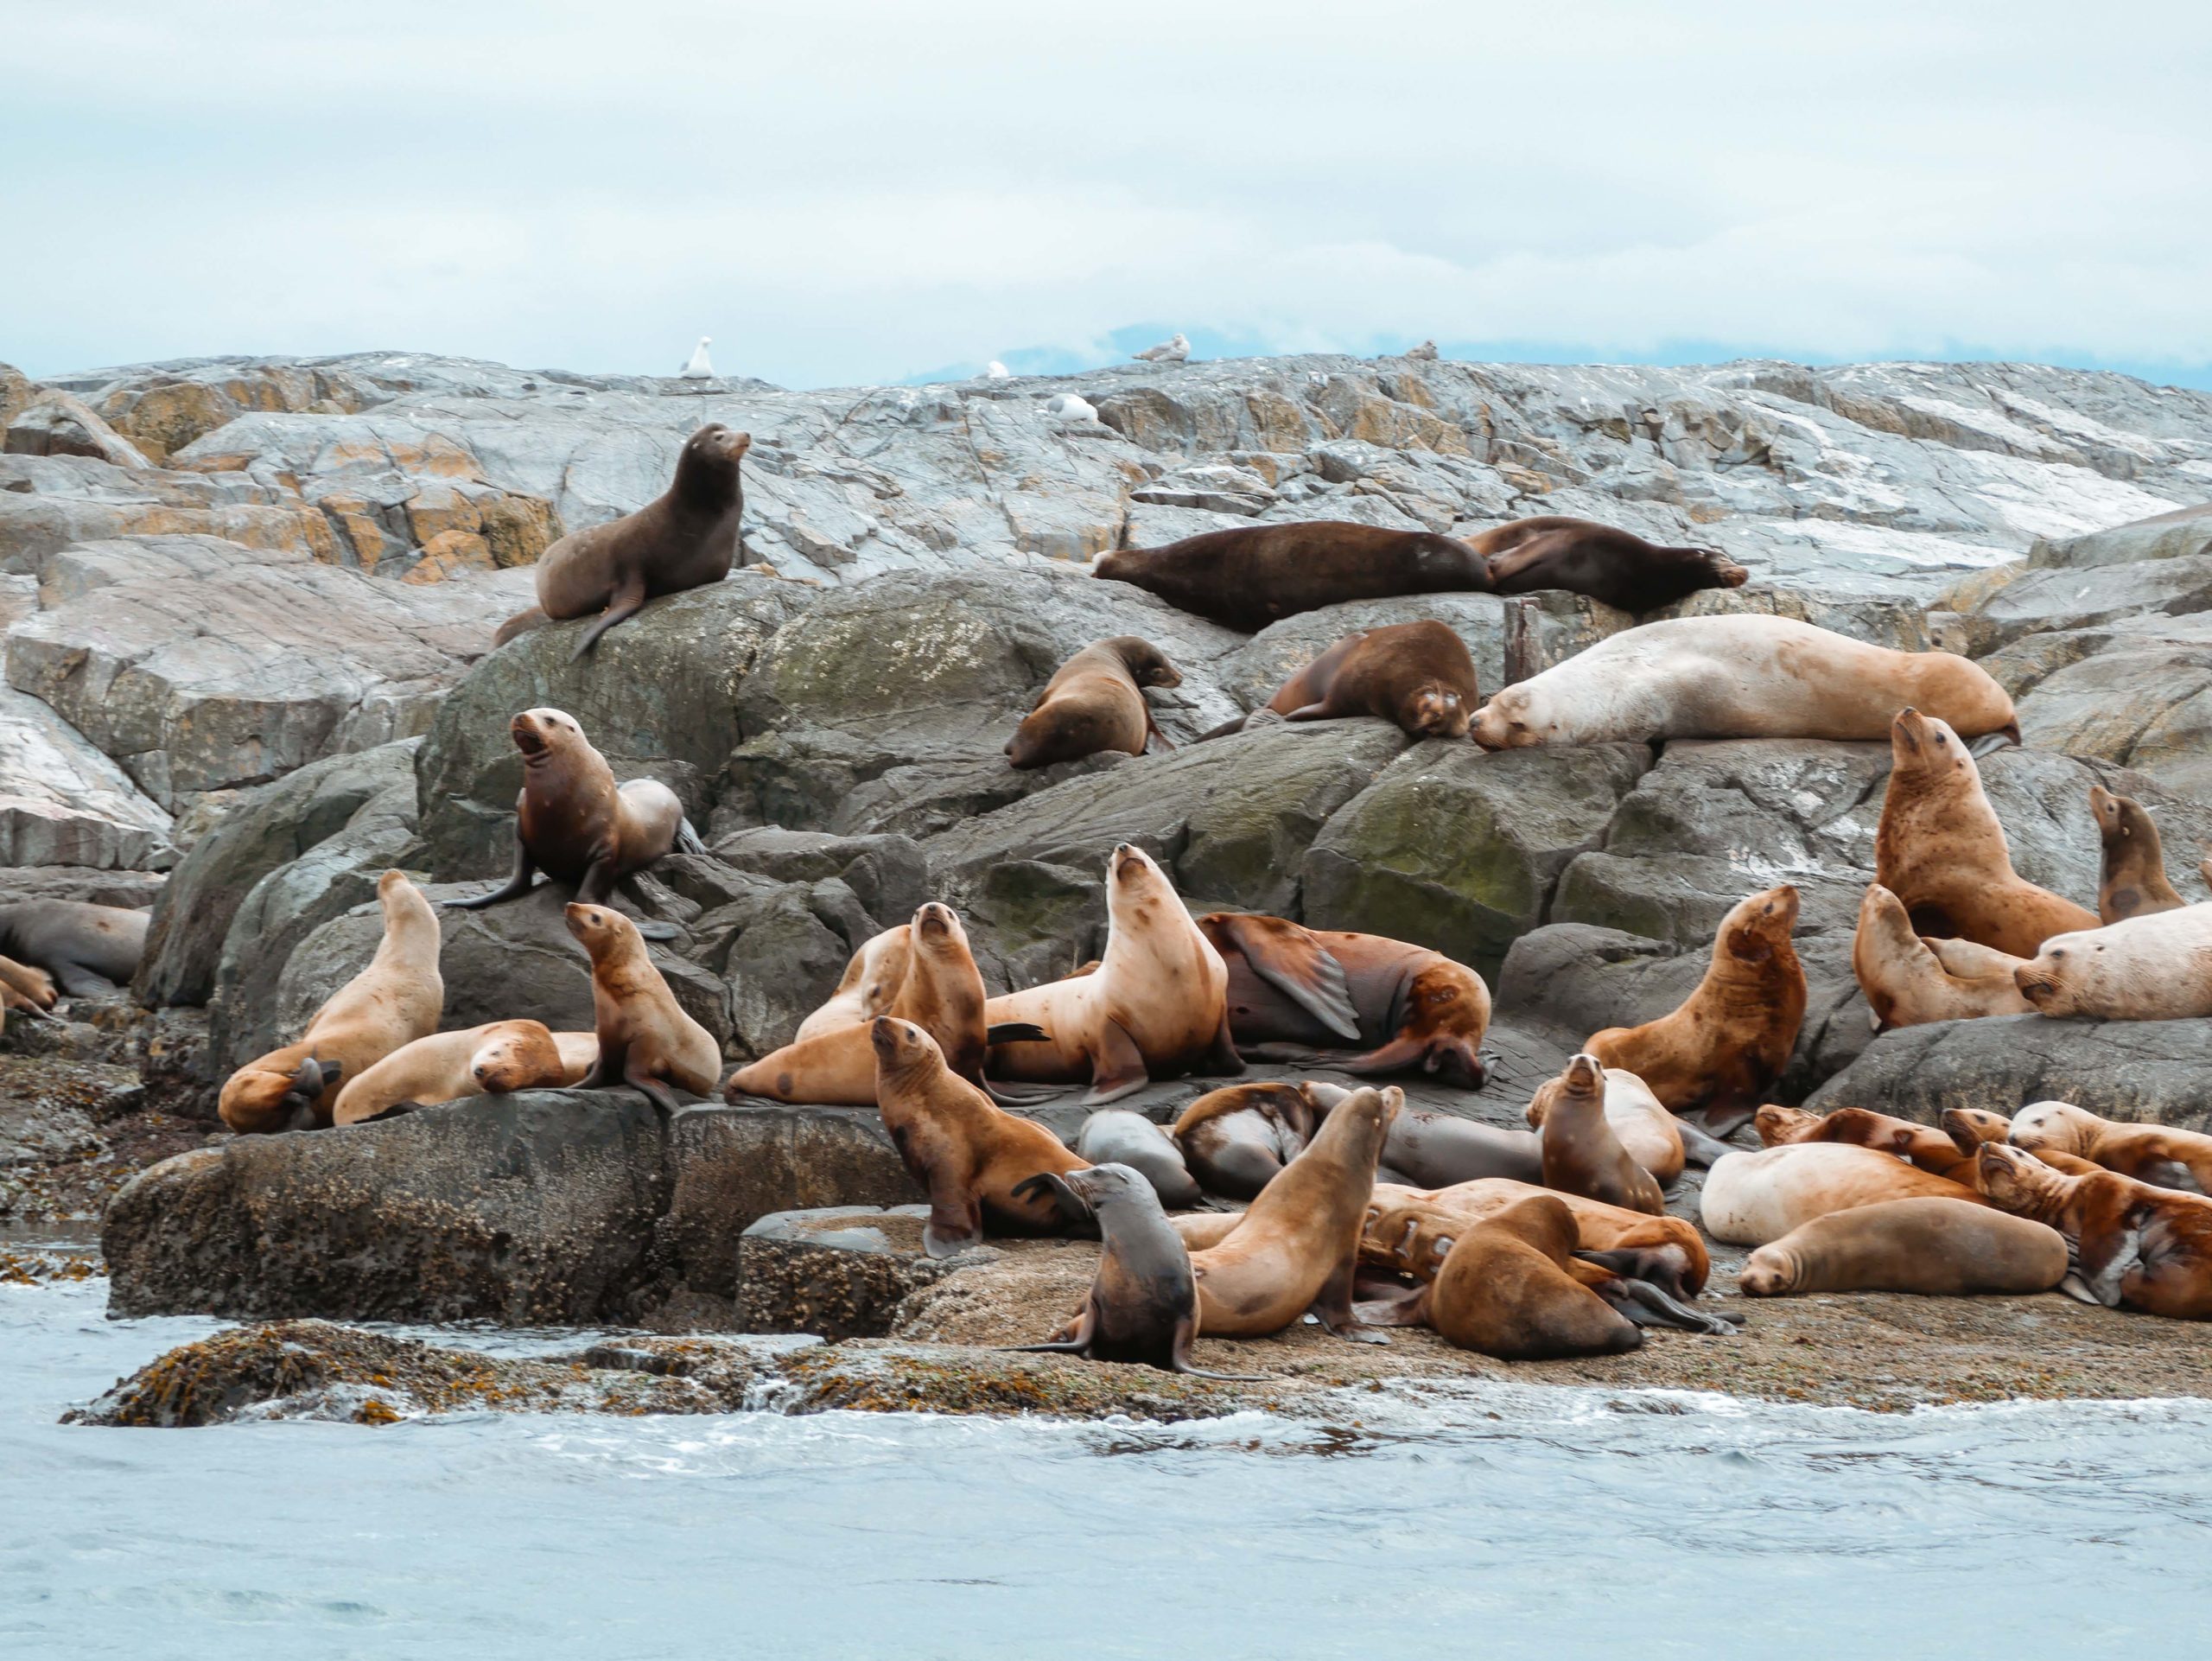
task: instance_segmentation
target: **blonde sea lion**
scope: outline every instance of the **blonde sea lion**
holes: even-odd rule
[[[637,1089],[664,1113],[679,1109],[669,1085],[700,1097],[712,1095],[719,1081],[721,1051],[711,1034],[681,1009],[658,970],[653,965],[635,922],[608,907],[573,902],[564,908],[568,929],[590,954],[598,1056],[578,1087],[590,1090],[626,1085]]]
[[[1174,748],[1160,731],[1142,689],[1148,686],[1169,688],[1180,684],[1181,674],[1157,647],[1136,635],[1101,640],[1075,654],[1054,674],[1004,748],[1012,767],[1028,770],[1113,750],[1140,756],[1154,736],[1165,750]]]
[[[423,1037],[406,1044],[343,1084],[335,1101],[333,1121],[337,1127],[363,1123],[404,1103],[427,1106],[480,1095],[575,1085],[588,1073],[599,1055],[595,1034],[551,1032],[536,1020],[510,1020]]]
[[[1647,1173],[1661,1190],[1678,1181],[1687,1161],[1682,1132],[1685,1124],[1669,1111],[1637,1076],[1621,1068],[1603,1069],[1602,1111],[1605,1124],[1634,1166]],[[1565,1073],[1541,1086],[1525,1112],[1529,1123],[1540,1131],[1546,1130],[1554,1105],[1562,1098],[1588,1090],[1587,1081],[1575,1083],[1577,1056]],[[1625,1198],[1592,1192],[1588,1188],[1545,1179],[1545,1186],[1575,1190],[1640,1211],[1663,1211],[1663,1206],[1638,1205]],[[1561,1149],[1564,1156],[1576,1157],[1569,1149]],[[1551,1154],[1547,1142],[1547,1169]]]
[[[1815,1218],[1885,1200],[1922,1196],[1945,1197],[1980,1203],[1980,1195],[1966,1185],[1921,1170],[1885,1152],[1845,1142],[1807,1142],[1733,1153],[1716,1162],[1708,1174],[1700,1199],[1703,1226],[1716,1241],[1756,1247],[1777,1240]]]
[[[910,925],[903,923],[877,933],[854,952],[831,997],[803,1021],[793,1037],[795,1043],[849,1026],[862,1025],[879,1015],[889,1013],[911,964]]]
[[[2050,935],[2096,926],[2095,916],[2072,901],[2021,879],[2013,870],[2005,833],[1984,791],[1974,760],[1949,723],[1911,707],[1898,711],[1890,727],[1892,763],[1876,837],[1877,881],[1904,904],[1916,933],[1940,936],[1959,935],[2018,958],[2031,958]]]
[[[1021,1023],[1049,1035],[1045,1039],[992,1045],[986,1069],[995,1078],[1049,1083],[1091,1082],[1084,1105],[1101,1106],[1142,1088],[1149,1080],[1192,1072],[1239,1074],[1245,1069],[1232,1041],[1228,1014],[1226,968],[1158,867],[1141,850],[1122,843],[1109,857],[1107,886],[1109,930],[1107,949],[1096,971],[990,999],[985,1014],[991,1028]]]
[[[2114,924],[2051,935],[2032,958],[2015,971],[2015,985],[2037,1012],[2045,1016],[2133,1021],[2181,1019],[2212,1015],[2212,903],[2200,903],[2173,911],[2142,913]]]
[[[2009,1134],[2012,1143],[2037,1154],[2065,1153],[2155,1187],[2212,1194],[2212,1136],[2159,1124],[2114,1122],[2067,1102],[2045,1100],[2024,1107],[2012,1119]]]
[[[1742,587],[1750,571],[1715,550],[1692,546],[1659,546],[1626,531],[1586,519],[1541,515],[1496,526],[1467,538],[1487,558],[1497,593],[1513,595],[1552,589],[1582,595],[1635,614],[1653,611],[1707,589]]]
[[[1791,738],[1866,741],[1881,738],[1899,707],[1916,703],[1949,718],[1961,733],[2018,735],[2012,700],[1986,671],[1966,659],[1943,652],[1907,652],[1874,646],[1793,619],[1757,614],[1724,614],[1664,620],[1628,629],[1495,696],[1475,716],[1471,735],[1485,749],[1670,739]]]
[[[251,1061],[229,1077],[219,1097],[219,1115],[228,1127],[241,1133],[265,1133],[330,1123],[341,1079],[357,1077],[402,1047],[435,1032],[442,1015],[443,987],[439,968],[440,933],[436,913],[418,888],[401,871],[387,870],[378,882],[385,933],[371,962],[325,1003],[309,1022],[301,1040]]]
[[[2212,1319],[2212,1199],[2150,1186],[2109,1170],[2071,1175],[2053,1168],[2024,1149],[1986,1142],[1980,1150],[1980,1187],[1993,1204],[2009,1212],[2034,1219],[2057,1230],[2074,1249],[2075,1266],[2061,1287],[2079,1300],[2179,1319]]]
[[[1707,971],[1690,997],[1668,1015],[1632,1028],[1611,1028],[1592,1035],[1583,1047],[1607,1068],[1620,1067],[1636,1075],[1667,1108],[1679,1114],[1702,1109],[1709,1132],[1723,1138],[1749,1118],[1786,1066],[1796,1043],[1808,1000],[1807,980],[1791,941],[1800,905],[1797,889],[1787,884],[1748,896],[1729,912],[1718,930]]]
[[[2186,903],[2166,878],[2159,834],[2150,813],[2133,799],[2094,784],[2089,790],[2090,805],[2098,824],[2102,853],[2098,910],[2100,923],[2108,925],[2131,916],[2177,909]]]
[[[1755,1251],[1738,1278],[1739,1291],[1750,1297],[1828,1292],[1876,1291],[1937,1295],[2023,1295],[2048,1291],[2058,1286],[2069,1269],[2067,1241],[2045,1224],[1979,1204],[1944,1197],[1912,1197],[1880,1202],[1818,1217]]]
[[[1218,912],[1201,915],[1198,924],[1228,969],[1230,1030],[1241,1052],[1255,1060],[1327,1066],[1363,1076],[1417,1070],[1460,1089],[1480,1089],[1488,1073],[1479,1049],[1492,1013],[1490,991],[1477,972],[1427,948],[1374,935],[1313,930],[1277,917]]]
[[[1528,1112],[1531,1123],[1540,1126],[1544,1187],[1652,1214],[1663,1213],[1666,1203],[1658,1181],[1630,1155],[1610,1123],[1607,1111],[1608,1075],[1594,1057],[1586,1053],[1573,1056],[1560,1075],[1541,1086]],[[1677,1176],[1681,1171],[1680,1142],[1675,1143],[1673,1168]]]
[[[1414,740],[1464,738],[1479,697],[1472,659],[1461,636],[1440,621],[1425,620],[1358,632],[1339,639],[1287,679],[1263,708],[1291,722],[1370,716],[1392,722]],[[1210,740],[1244,729],[1249,717],[1241,717],[1204,735]]]
[[[1382,1343],[1382,1335],[1355,1332],[1351,1301],[1362,1226],[1389,1117],[1403,1103],[1402,1091],[1356,1090],[1331,1112],[1306,1148],[1252,1201],[1218,1242],[1192,1254],[1200,1301],[1200,1331],[1211,1336],[1262,1336],[1284,1329],[1309,1310],[1333,1335]]]
[[[60,1019],[49,1014],[59,997],[54,981],[46,971],[0,956],[0,1008],[22,1010],[34,1018],[52,1021]]]
[[[1869,886],[1860,907],[1851,958],[1854,975],[1866,999],[1877,1032],[1934,1021],[2031,1013],[2033,1009],[2014,984],[2012,968],[2019,960],[1992,952],[2005,967],[1970,978],[1953,973],[1943,957],[1916,932],[1903,901],[1878,882]]]
[[[936,1041],[916,1023],[880,1015],[868,1028],[879,1071],[876,1095],[881,1117],[905,1166],[927,1195],[931,1211],[923,1235],[929,1256],[945,1258],[981,1243],[987,1219],[999,1232],[1045,1233],[1059,1226],[1063,1217],[1052,1190],[1032,1187],[1028,1180],[1044,1174],[1063,1177],[1088,1167],[1045,1127],[1003,1112],[980,1090],[950,1072]]]

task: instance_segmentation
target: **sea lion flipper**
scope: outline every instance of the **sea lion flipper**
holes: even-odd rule
[[[1076,1225],[1096,1220],[1091,1206],[1058,1173],[1040,1172],[1015,1183],[1010,1192],[1014,1198],[1028,1202],[1051,1197],[1063,1225]]]
[[[1643,1280],[1619,1277],[1596,1289],[1605,1301],[1635,1325],[1667,1327],[1708,1335],[1734,1336],[1742,1317],[1728,1318],[1696,1310],[1670,1297],[1661,1288]]]
[[[1427,1323],[1427,1284],[1378,1289],[1375,1295],[1352,1304],[1352,1315],[1363,1325],[1377,1327],[1420,1326]]]
[[[949,1181],[931,1194],[931,1214],[923,1230],[925,1252],[933,1259],[947,1258],[982,1244],[980,1200],[958,1181]]]
[[[984,1078],[980,1085],[994,1103],[1010,1107],[1031,1106],[1058,1098],[1067,1093],[1066,1088],[1049,1085],[1018,1085]]]
[[[1240,952],[1256,976],[1298,1005],[1332,1033],[1357,1044],[1362,1036],[1344,968],[1312,932],[1284,920],[1230,913],[1213,913],[1207,921]]]
[[[1212,1371],[1196,1366],[1191,1353],[1191,1347],[1197,1335],[1198,1324],[1194,1314],[1185,1314],[1177,1322],[1172,1335],[1166,1370],[1181,1375],[1217,1381],[1236,1382],[1277,1382],[1272,1375],[1234,1375]]]
[[[1356,1251],[1347,1254],[1329,1276],[1314,1297],[1307,1310],[1330,1334],[1352,1341],[1385,1345],[1389,1341],[1382,1333],[1362,1330],[1352,1305],[1351,1295],[1357,1276],[1357,1258]]]
[[[1035,1345],[1005,1347],[1001,1352],[1020,1353],[1058,1353],[1087,1355],[1093,1341],[1097,1323],[1095,1302],[1088,1297],[1078,1316],[1060,1329],[1065,1335]]]
[[[1239,1075],[1245,1071],[1245,1063],[1235,1043],[1228,1010],[1225,1005],[1203,1070],[1211,1074]]]
[[[1098,1052],[1092,1056],[1093,1085],[1081,1104],[1090,1108],[1103,1105],[1140,1090],[1151,1081],[1142,1053],[1123,1028],[1109,1017],[1101,1016],[1098,1029]]]
[[[446,899],[440,903],[447,908],[461,909],[482,909],[526,894],[531,888],[535,875],[535,865],[528,849],[522,840],[518,823],[513,869],[507,883],[480,895]]]
[[[991,1047],[1016,1042],[1050,1042],[1050,1034],[1033,1021],[997,1022],[986,1028],[985,1044]]]
[[[589,654],[601,637],[612,628],[628,620],[643,608],[646,598],[642,577],[619,587],[611,597],[607,608],[586,632],[572,656],[571,662],[579,662]]]
[[[649,941],[664,942],[677,939],[681,932],[677,926],[663,921],[639,920],[635,924],[640,938]]]

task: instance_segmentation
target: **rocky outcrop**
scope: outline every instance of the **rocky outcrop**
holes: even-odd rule
[[[10,866],[67,865],[107,869],[144,869],[166,865],[173,856],[171,814],[142,792],[133,780],[45,703],[10,687],[0,687],[0,862]]]

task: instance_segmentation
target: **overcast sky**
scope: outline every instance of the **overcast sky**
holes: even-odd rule
[[[0,357],[36,372],[183,355],[416,348],[582,370],[672,373],[704,332],[718,368],[798,386],[890,382],[981,366],[1079,368],[1180,327],[1208,353],[1390,349],[1432,335],[1452,355],[1582,360],[1991,356],[2125,367],[2158,379],[2212,385],[2212,7],[2195,3],[1630,3],[1024,4],[442,1],[434,4],[0,0]]]

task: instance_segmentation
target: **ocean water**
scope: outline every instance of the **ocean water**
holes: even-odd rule
[[[1499,1386],[1358,1392],[1334,1428],[1249,1415],[1201,1425],[1087,1424],[851,1414],[632,1419],[474,1416],[372,1428],[288,1422],[164,1432],[62,1426],[58,1417],[169,1346],[217,1329],[203,1319],[109,1322],[99,1282],[0,1291],[0,1657],[168,1658],[652,1658],[1332,1657],[2023,1657],[2196,1655],[2212,1621],[2212,1403],[2039,1403],[1878,1415],[1690,1395]]]

